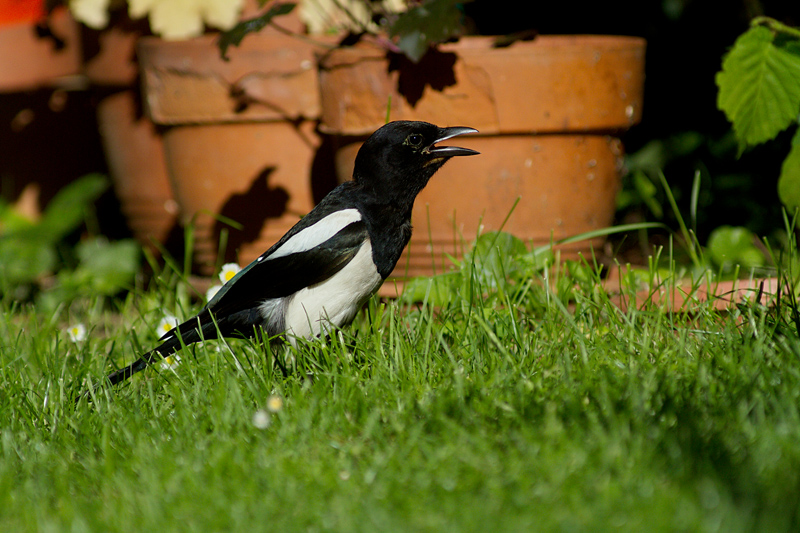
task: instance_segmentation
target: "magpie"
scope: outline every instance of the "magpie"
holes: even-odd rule
[[[368,138],[357,153],[352,179],[339,185],[271,247],[227,282],[198,314],[175,327],[160,338],[161,344],[129,365],[108,375],[107,382],[113,385],[129,378],[155,361],[170,355],[186,345],[223,336],[275,338],[313,338],[350,323],[363,305],[378,289],[393,270],[412,233],[411,212],[416,197],[436,171],[452,157],[480,154],[471,149],[435,144],[463,134],[476,133],[477,129],[466,127],[440,127],[421,121],[395,121],[384,125]]]

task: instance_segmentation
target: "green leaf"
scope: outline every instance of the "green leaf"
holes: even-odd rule
[[[0,238],[5,238],[20,232],[29,230],[35,224],[33,220],[27,216],[22,214],[12,205],[0,198]]]
[[[83,222],[88,207],[97,200],[108,187],[108,183],[105,177],[99,174],[89,174],[78,179],[61,189],[47,205],[37,231],[42,237],[53,244],[75,229]]]
[[[711,233],[708,242],[708,251],[712,262],[726,270],[732,270],[735,265],[740,265],[744,267],[752,267],[763,266],[766,261],[764,255],[759,248],[754,245],[756,236],[745,227],[720,226]]]
[[[460,6],[466,2],[462,0],[428,0],[402,13],[392,25],[390,29],[390,35],[399,38],[397,44],[401,51],[414,63],[418,62],[425,54],[430,46],[461,35],[464,31],[463,16]]]
[[[456,298],[458,294],[459,283],[461,279],[460,272],[451,272],[430,277],[422,277],[411,279],[403,286],[402,300],[409,303],[426,301],[430,305],[437,307],[441,307],[445,306]]]
[[[265,27],[276,17],[288,14],[294,9],[296,4],[292,3],[276,3],[271,6],[267,12],[257,17],[241,21],[231,29],[222,33],[217,41],[217,45],[220,50],[220,55],[224,60],[228,60],[227,51],[230,46],[239,46],[242,40],[247,34],[258,32]],[[260,1],[260,8],[265,5],[267,1]]]
[[[788,155],[782,164],[780,176],[778,182],[778,192],[781,202],[788,208],[792,210],[800,207],[800,128],[795,133],[790,151]]]
[[[766,27],[756,26],[741,35],[723,60],[722,69],[715,77],[719,90],[717,104],[731,122],[740,145],[740,149],[770,140],[796,120],[800,109],[800,56],[791,41],[776,41],[773,32]]]
[[[3,290],[7,290],[12,286],[34,282],[38,277],[50,272],[55,267],[57,255],[54,246],[50,243],[38,238],[32,238],[13,236],[0,239],[0,280],[3,286]]]
[[[76,248],[80,263],[73,275],[81,284],[97,293],[105,295],[113,295],[131,284],[139,264],[139,246],[134,240],[125,240],[109,242],[103,238],[96,238],[80,242]]]
[[[650,210],[655,217],[659,219],[663,218],[663,210],[657,196],[658,190],[656,186],[644,172],[636,171],[632,177],[634,186],[642,201]]]

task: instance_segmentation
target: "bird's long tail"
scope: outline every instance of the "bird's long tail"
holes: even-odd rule
[[[132,363],[108,375],[106,381],[112,386],[117,384],[130,378],[135,374],[143,370],[149,365],[159,359],[163,358],[170,354],[166,350],[162,353],[159,349],[162,346],[144,354]]]
[[[162,343],[152,350],[144,354],[130,364],[109,374],[103,382],[92,387],[76,398],[76,402],[84,397],[91,398],[91,392],[105,385],[115,385],[128,379],[151,364],[176,352],[183,346],[197,342],[201,340],[216,338],[216,334],[210,316],[206,317],[202,314],[181,324],[161,338]]]

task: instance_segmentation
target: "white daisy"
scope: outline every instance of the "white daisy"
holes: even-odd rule
[[[219,276],[220,279],[223,284],[229,281],[238,273],[241,269],[238,264],[234,263],[227,263],[222,266]]]
[[[161,361],[160,365],[162,369],[166,370],[170,370],[174,371],[177,368],[181,361],[181,357],[176,354],[173,354],[166,357]]]
[[[69,338],[73,343],[77,343],[81,342],[85,340],[87,335],[87,331],[85,325],[81,323],[78,323],[67,328],[67,333]]]
[[[170,331],[179,324],[178,320],[175,316],[171,315],[165,315],[161,320],[158,326],[157,330],[157,334],[161,337]]]
[[[270,424],[270,413],[262,409],[259,409],[253,414],[252,423],[257,429],[266,429]]]

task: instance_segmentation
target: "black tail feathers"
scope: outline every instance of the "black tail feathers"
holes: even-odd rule
[[[104,383],[98,384],[90,390],[94,390],[105,384],[115,385],[128,379],[151,364],[176,352],[184,346],[204,340],[212,339],[217,337],[215,326],[208,313],[204,313],[179,325],[161,338],[161,345],[146,353],[130,364],[108,375]],[[86,391],[77,398],[76,402],[85,396],[91,400],[90,391]]]

